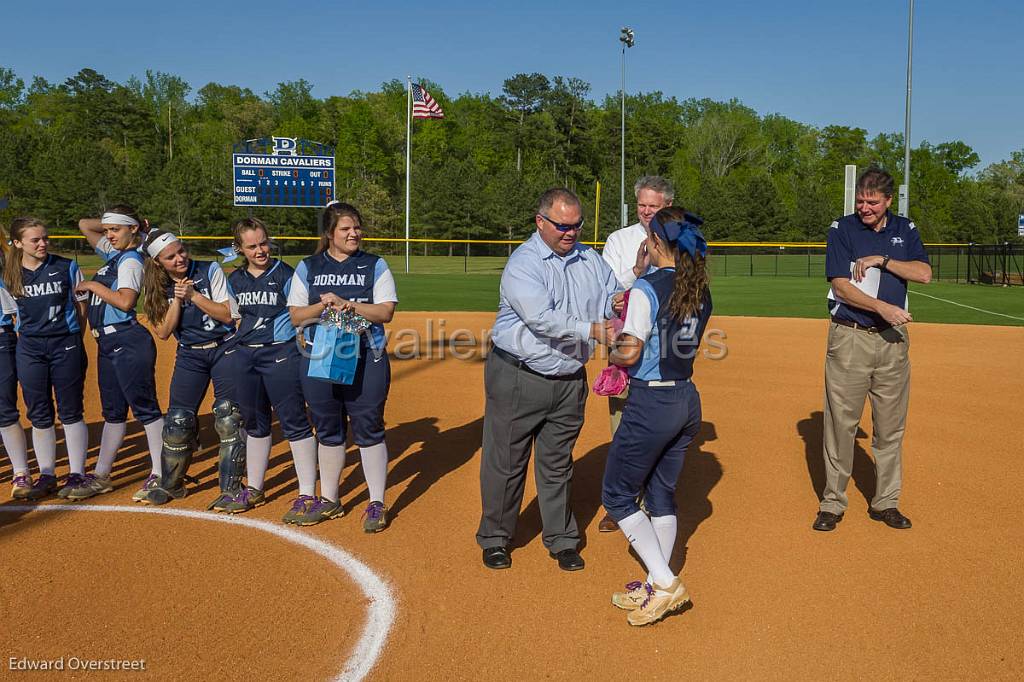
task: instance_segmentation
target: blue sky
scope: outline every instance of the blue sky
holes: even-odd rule
[[[230,3],[217,0],[162,2],[13,2],[0,12],[5,29],[0,48],[0,62],[28,82],[37,74],[58,82],[88,66],[119,82],[150,69],[181,75],[197,89],[209,81],[242,85],[262,94],[281,81],[306,78],[319,97],[377,88],[381,82],[407,75],[430,77],[448,92],[499,92],[504,79],[520,71],[579,77],[592,83],[594,97],[619,91],[619,28],[627,24],[635,29],[638,43],[627,55],[627,91],[660,91],[676,97],[737,98],[761,113],[775,112],[812,125],[841,124],[863,127],[871,133],[903,130],[905,85],[907,3],[903,0],[862,0],[857,3],[820,0],[629,3],[521,0],[513,3],[461,2],[361,2],[310,0],[299,3],[252,0]],[[1024,55],[1019,31],[1024,24],[1024,4],[1007,0],[919,0],[915,3],[913,143],[962,139],[980,154],[983,165],[1007,158],[1012,151],[1024,148]]]

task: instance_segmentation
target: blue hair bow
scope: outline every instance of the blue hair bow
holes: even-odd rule
[[[227,263],[231,262],[235,260],[239,257],[239,253],[233,246],[216,249],[224,258],[223,263]]]
[[[674,221],[663,225],[655,218],[651,220],[650,227],[663,241],[675,242],[680,249],[685,251],[690,255],[691,259],[695,261],[698,255],[702,258],[706,256],[707,246],[706,240],[700,229],[703,219],[686,211],[684,215],[684,221]]]

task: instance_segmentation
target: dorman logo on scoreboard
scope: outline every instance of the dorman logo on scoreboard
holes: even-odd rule
[[[296,154],[297,150],[297,145],[296,138],[278,137],[272,137],[273,145],[273,155],[280,156],[291,156]]]

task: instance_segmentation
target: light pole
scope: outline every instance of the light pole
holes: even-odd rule
[[[909,214],[909,197],[911,153],[910,141],[911,125],[912,62],[913,26],[913,16],[914,4],[913,0],[909,0],[908,28],[907,77],[905,115],[905,135],[904,143],[905,147],[903,184],[899,187],[899,213],[906,218]]]
[[[620,169],[620,199],[621,227],[626,227],[628,220],[628,211],[625,200],[625,59],[626,49],[632,47],[635,43],[633,30],[628,27],[623,27],[620,32],[620,41],[622,45],[622,75],[621,98],[621,140]]]

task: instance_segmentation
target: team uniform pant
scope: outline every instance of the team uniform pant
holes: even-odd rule
[[[57,406],[56,414],[64,424],[72,424],[83,420],[83,402],[84,380],[88,364],[81,337],[78,333],[57,336],[34,336],[20,335],[17,344],[16,360],[18,368],[18,377],[30,422],[36,429],[48,429],[54,425],[54,394]]]
[[[271,405],[277,416],[282,432],[287,440],[296,441],[311,437],[312,431],[304,402],[302,385],[299,376],[301,357],[295,342],[290,341],[277,344],[254,347],[239,344],[227,358],[232,372],[235,388],[235,393],[246,431],[251,437],[262,438],[271,434]]]
[[[107,423],[124,423],[127,419],[129,406],[136,419],[144,425],[154,422],[163,416],[157,399],[154,372],[156,357],[156,348],[152,337],[146,327],[137,324],[98,337],[98,381],[103,417]]]
[[[819,510],[841,515],[847,507],[848,499],[845,491],[852,471],[856,435],[866,398],[870,398],[873,426],[872,451],[875,464],[877,484],[871,507],[879,511],[898,506],[902,486],[901,451],[909,400],[910,376],[909,335],[905,326],[891,328],[880,333],[872,333],[831,322],[825,364],[825,394],[823,432],[823,445],[825,469],[825,488]]]
[[[177,349],[176,358],[170,386],[169,409],[187,409],[196,415],[212,380],[215,399],[235,400],[234,384],[230,364],[230,356],[236,348],[230,344],[222,344],[216,348],[200,349],[179,345]]]
[[[619,522],[640,510],[637,499],[642,495],[647,513],[652,517],[671,516],[676,514],[675,491],[684,461],[686,449],[699,432],[702,415],[699,393],[691,381],[685,381],[669,387],[648,387],[632,382],[620,425],[615,434],[608,454],[602,488],[602,503],[615,522]]]
[[[585,371],[562,377],[546,377],[534,373],[496,350],[488,355],[485,368],[485,407],[483,445],[480,474],[482,513],[476,541],[484,549],[507,546],[513,539],[522,502],[526,475],[532,449],[535,455],[534,470],[543,528],[542,542],[551,552],[578,548],[580,537],[577,522],[571,508],[571,485],[574,470],[572,452],[583,424],[585,403],[589,392]]]
[[[354,444],[360,447],[370,447],[384,442],[384,409],[390,386],[391,370],[388,355],[382,349],[379,353],[364,345],[361,349],[361,354],[352,385],[337,384],[308,376],[309,358],[302,353],[300,368],[302,392],[309,407],[318,442],[328,446],[340,446],[346,444],[346,421],[350,425]]]
[[[17,398],[17,381],[16,360],[17,336],[13,332],[5,331],[0,333],[0,427],[5,427],[18,423],[19,417]]]

